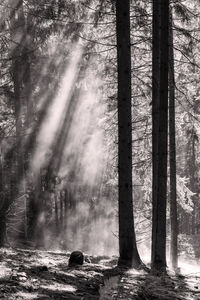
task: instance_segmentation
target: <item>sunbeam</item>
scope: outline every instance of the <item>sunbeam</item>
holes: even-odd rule
[[[58,92],[56,96],[52,101],[47,109],[46,115],[37,138],[36,144],[37,144],[35,152],[33,158],[31,168],[36,175],[40,169],[44,166],[46,158],[45,158],[51,150],[51,146],[54,140],[56,135],[59,134],[59,130],[62,128],[62,124],[65,117],[65,114],[71,99],[75,85],[80,66],[80,61],[82,57],[82,51],[81,47],[78,42],[77,45],[72,45],[73,50],[68,66],[66,67],[66,71],[61,80],[60,85]]]

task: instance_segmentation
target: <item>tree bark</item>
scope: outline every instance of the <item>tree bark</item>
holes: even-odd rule
[[[4,210],[5,198],[5,194],[3,178],[3,166],[2,155],[2,151],[0,147],[0,247],[3,247],[5,242],[6,234],[6,212]]]
[[[153,0],[153,12],[152,35],[152,210],[153,208],[152,215],[152,250],[151,252],[152,256],[155,252],[155,240],[157,229],[157,221],[156,223],[157,215],[157,198],[158,176],[158,139],[159,117],[159,97],[160,75],[160,53],[159,49],[160,39],[160,24],[159,0]],[[151,260],[153,261],[153,255]]]
[[[175,131],[176,133],[175,126],[175,87],[174,64],[174,60],[173,37],[173,33],[172,24],[173,22],[172,11],[170,11],[170,16],[169,39],[169,147],[170,161],[169,159],[170,165],[170,220],[171,228],[170,251],[170,258],[171,264],[173,269],[176,270],[178,265],[178,256],[177,249],[178,245],[177,241],[178,237],[178,231],[177,208],[177,202],[176,179],[176,142]]]
[[[2,209],[0,216],[0,247],[1,247],[5,246],[6,238],[6,226],[7,228],[6,223],[7,223],[6,220],[7,222],[6,217],[6,211],[3,211]]]
[[[157,186],[156,207],[153,208],[153,226],[154,230],[152,230],[152,270],[158,272],[166,272],[166,207],[167,185],[167,170],[168,128],[168,47],[169,25],[169,0],[159,0],[160,32],[159,39],[160,61],[159,66],[160,70],[159,83],[159,122],[158,131],[156,130],[157,135],[158,133],[157,146],[158,153],[157,170]]]
[[[195,143],[196,129],[195,131],[194,127],[193,125],[191,140],[191,161],[189,165],[190,175],[189,174],[190,182],[190,187],[193,193],[194,192],[195,194],[196,190],[196,181],[195,177],[197,171],[196,170],[196,158]],[[193,199],[193,209],[191,219],[191,234],[195,235],[195,226],[196,220],[195,216],[196,210],[196,201],[199,201],[194,198],[196,198],[194,194]],[[198,179],[198,174],[197,177]]]
[[[30,20],[25,19],[23,4],[23,0],[10,0],[10,25],[11,45],[12,67],[12,76],[14,91],[14,101],[16,124],[16,157],[17,165],[13,164],[14,168],[12,181],[14,190],[11,194],[10,202],[12,203],[16,198],[16,191],[19,196],[24,193],[26,188],[24,180],[21,186],[21,180],[25,178],[25,170],[28,165],[28,153],[25,154],[24,141],[25,127],[23,123],[25,118],[26,128],[29,128],[33,119],[33,107],[31,99],[31,78],[30,61],[29,52],[30,36],[28,33],[28,27],[30,27]],[[25,238],[30,235],[27,230],[29,228],[26,210],[27,204],[25,200],[25,216],[24,220]]]
[[[23,102],[22,98],[23,78],[23,67],[22,69],[23,61],[22,57],[24,38],[24,32],[25,20],[22,11],[23,0],[16,0],[14,1],[10,1],[10,30],[11,42],[10,49],[11,47],[12,66],[11,70],[13,83],[14,93],[15,120],[16,126],[16,151],[15,149],[17,165],[13,164],[15,170],[13,170],[13,175],[15,172],[15,179],[20,178],[24,170],[23,144],[22,140],[23,132]],[[16,185],[18,184],[17,179],[16,181]],[[11,201],[15,201],[12,198]],[[16,196],[14,193],[14,198]]]
[[[5,205],[8,200],[7,198],[6,200],[6,192],[4,188],[4,179],[3,181],[4,176],[3,171],[4,167],[3,165],[1,149],[0,150],[0,247],[2,247],[4,246],[6,241],[7,217],[7,212],[6,205]]]
[[[137,249],[133,215],[132,183],[132,123],[131,100],[131,55],[130,32],[130,0],[116,0],[116,22],[117,44],[117,55],[118,77],[118,181],[119,203],[119,259],[118,264],[123,265],[137,267],[141,264],[141,261]]]

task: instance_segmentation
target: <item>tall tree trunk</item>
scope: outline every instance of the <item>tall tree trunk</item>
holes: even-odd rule
[[[6,222],[7,224],[6,216],[6,212],[2,210],[1,209],[0,220],[0,247],[3,247],[5,245],[6,237]]]
[[[15,175],[16,181],[15,183],[18,194],[24,194],[26,188],[26,184],[25,180],[23,180],[23,185],[21,185],[20,181],[25,178],[25,170],[28,163],[28,152],[25,156],[24,145],[24,139],[25,127],[23,123],[24,118],[26,122],[26,128],[29,128],[33,119],[33,107],[30,95],[31,95],[31,76],[29,52],[30,40],[30,34],[27,33],[30,28],[30,20],[26,20],[24,13],[23,0],[10,0],[10,23],[11,45],[11,54],[13,58],[12,65],[12,75],[14,90],[14,99],[16,123],[16,157],[17,165],[15,171]],[[24,222],[24,234],[25,240],[29,234],[27,230],[28,226],[27,212],[26,207],[28,206],[25,198],[24,207],[25,211]],[[11,194],[11,202],[13,202],[17,196],[15,192]],[[12,179],[13,185],[14,187],[14,179]]]
[[[160,69],[159,92],[159,124],[158,131],[156,131],[158,135],[157,143],[158,149],[157,176],[157,189],[156,206],[153,210],[153,229],[154,227],[152,238],[152,270],[157,272],[166,271],[166,207],[167,185],[167,170],[168,128],[168,47],[169,25],[169,0],[159,0],[160,18],[160,34],[159,36],[160,40],[159,44],[160,54],[160,63],[159,65]]]
[[[16,126],[16,144],[15,153],[16,157],[13,159],[17,162],[12,164],[13,171],[12,173],[15,177],[11,179],[12,184],[11,187],[10,199],[11,203],[20,195],[24,194],[24,184],[22,184],[18,178],[24,178],[24,160],[23,137],[23,132],[24,128],[23,123],[23,112],[24,108],[23,97],[23,84],[24,70],[23,66],[24,62],[23,60],[24,36],[25,20],[23,12],[23,0],[16,0],[13,2],[11,2],[10,21],[11,48],[12,62],[12,76],[14,91],[15,122]],[[24,227],[24,239],[26,236],[26,226],[23,221]]]
[[[5,243],[6,239],[6,234],[7,212],[5,203],[6,203],[8,199],[6,199],[6,192],[4,188],[4,184],[3,177],[4,176],[3,171],[3,165],[1,149],[0,150],[0,247],[3,247]]]
[[[196,176],[198,179],[198,175],[194,174],[197,172],[196,169],[196,158],[195,143],[196,131],[194,127],[193,125],[193,127],[191,137],[191,161],[189,164],[189,169],[190,173],[189,175],[190,181],[190,185],[191,191],[195,193],[196,191]],[[197,200],[194,194],[193,199],[193,205],[194,203],[191,219],[191,229],[190,231],[194,236],[195,232],[195,227],[196,219],[195,221],[196,206],[196,202]]]
[[[5,194],[3,178],[3,166],[2,155],[2,151],[0,147],[0,247],[3,247],[5,242],[6,234],[6,212],[4,210],[5,200]]]
[[[19,19],[19,9],[21,4],[21,0],[11,1],[9,1],[10,13],[10,24],[11,46],[11,57],[13,57],[12,66],[12,77],[13,81],[15,102],[14,102],[16,122],[16,135],[17,137],[21,134],[22,124],[20,116],[21,107],[20,88],[20,78],[19,74],[20,64],[20,42],[22,38],[21,33],[20,24],[23,23],[23,20]],[[16,190],[18,177],[16,163],[15,151],[13,149],[10,159],[12,162],[12,166],[10,169],[10,191],[5,200],[5,193],[3,192],[1,196],[0,211],[0,221],[1,225],[0,236],[0,245],[3,246],[5,240],[6,232],[7,213],[11,203],[16,199],[17,192]],[[17,154],[17,159],[19,165],[21,161],[21,144],[19,144],[19,139],[17,138],[16,147],[15,149]]]
[[[160,31],[159,0],[153,0],[153,12],[152,35],[152,210],[153,208],[152,217],[152,253],[151,251],[152,256],[155,253],[155,241],[157,229],[157,221],[156,223],[157,215],[157,198],[158,176],[158,140],[159,118],[159,97],[160,75],[160,53],[159,49],[160,39]],[[153,262],[153,257],[151,259]]]
[[[116,0],[116,21],[117,43],[117,53],[118,75],[118,171],[119,205],[119,252],[120,256],[117,264],[122,265],[137,267],[141,264],[141,261],[137,249],[133,215],[132,183],[132,124],[131,101],[131,56],[130,33],[130,0]]]
[[[16,0],[14,1],[10,1],[10,25],[11,45],[12,67],[12,76],[14,91],[14,105],[15,109],[16,129],[16,157],[17,165],[15,169],[16,175],[15,173],[16,178],[21,177],[23,170],[23,145],[22,140],[23,132],[23,102],[22,97],[23,71],[22,64],[23,66],[22,52],[23,54],[24,33],[25,19],[22,10],[23,0]],[[17,185],[17,179],[16,182]]]
[[[169,159],[170,165],[170,220],[171,228],[170,251],[170,258],[173,269],[177,269],[178,260],[177,247],[178,231],[177,208],[177,201],[176,178],[176,154],[175,121],[175,87],[174,64],[174,60],[173,37],[173,31],[172,26],[173,22],[172,11],[170,11],[169,42],[169,147],[170,161]]]

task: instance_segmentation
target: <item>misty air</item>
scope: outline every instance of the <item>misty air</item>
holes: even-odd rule
[[[0,9],[0,213],[0,299],[53,299],[106,300],[110,299],[141,300],[200,299],[200,193],[199,182],[200,170],[199,153],[200,126],[199,71],[200,9],[198,0],[153,0],[149,1],[111,0],[1,0]]]

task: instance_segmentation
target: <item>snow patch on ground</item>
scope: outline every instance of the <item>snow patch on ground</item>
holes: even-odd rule
[[[69,292],[76,292],[77,288],[77,287],[67,284],[62,284],[54,283],[56,284],[46,285],[41,285],[40,287],[47,290],[53,291],[66,292],[66,291]]]
[[[179,266],[181,270],[181,274],[184,275],[188,275],[197,274],[197,272],[200,276],[200,261],[195,261],[197,262],[193,261],[193,262],[185,260],[180,260],[179,262]]]
[[[19,299],[17,300],[25,299],[30,300],[34,299],[38,299],[38,295],[39,297],[38,293],[33,293],[29,294],[31,293],[22,292],[18,292],[15,294],[15,298],[9,298],[12,299]]]

